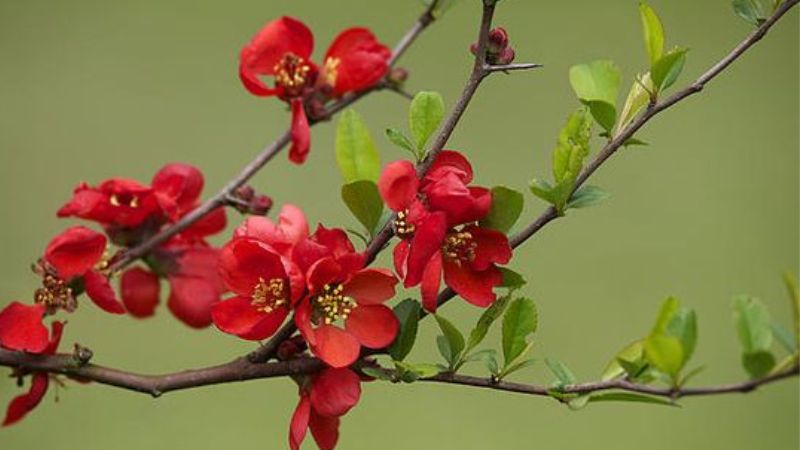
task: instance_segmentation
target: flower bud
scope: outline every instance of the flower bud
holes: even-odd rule
[[[235,196],[240,199],[245,201],[249,201],[253,199],[255,192],[254,188],[249,185],[245,185],[236,189]]]
[[[487,50],[489,54],[500,54],[508,47],[509,41],[509,37],[507,31],[502,27],[498,27],[491,30],[488,37],[488,48]]]
[[[407,69],[401,67],[391,68],[387,78],[390,83],[397,86],[403,85],[406,81],[408,79],[409,73]]]
[[[499,55],[495,57],[494,62],[496,64],[504,65],[509,64],[514,61],[515,55],[515,51],[510,47],[506,47]]]
[[[250,201],[249,206],[250,214],[263,216],[267,214],[272,207],[273,201],[269,196],[263,195],[257,195]]]

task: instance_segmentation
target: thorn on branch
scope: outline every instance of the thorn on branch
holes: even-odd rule
[[[543,67],[543,65],[538,63],[511,63],[513,64],[494,65],[488,64],[484,66],[484,70],[488,73],[501,72],[508,73],[512,71],[516,71],[529,70]]]

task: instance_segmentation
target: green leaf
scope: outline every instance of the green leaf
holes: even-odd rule
[[[693,378],[705,370],[705,366],[699,366],[687,373],[680,381],[680,386],[684,386],[685,385]]]
[[[659,18],[653,9],[645,2],[641,2],[639,6],[645,44],[651,67],[662,57],[664,46],[664,32],[662,24]]]
[[[634,363],[642,360],[644,349],[644,340],[638,340],[627,346],[618,352],[614,357],[606,366],[602,374],[601,379],[605,381],[617,378],[624,375],[634,375],[627,371],[623,365],[625,362]]]
[[[612,195],[598,186],[584,185],[575,191],[567,205],[567,208],[587,208],[601,203]]]
[[[409,120],[410,128],[416,149],[423,149],[431,135],[437,130],[444,116],[444,102],[440,93],[428,91],[422,91],[415,95],[411,103]]]
[[[569,75],[572,87],[578,98],[589,107],[592,115],[595,119],[605,130],[610,131],[614,125],[616,117],[616,103],[620,81],[620,70],[610,61],[600,60],[591,63],[578,65],[571,67]]]
[[[776,364],[775,356],[770,352],[765,350],[749,352],[742,353],[742,365],[752,378],[759,378],[768,374]]]
[[[789,330],[781,324],[776,322],[772,322],[772,328],[773,334],[777,340],[784,348],[788,353],[793,354],[797,352],[798,348],[794,338]]]
[[[435,376],[442,372],[442,368],[439,365],[422,363],[420,364],[413,364],[394,360],[395,366],[400,373],[400,377],[403,381],[408,383],[423,379],[430,378]]]
[[[681,343],[683,358],[683,366],[690,359],[696,347],[697,335],[697,323],[696,314],[693,310],[683,309],[679,309],[675,314],[667,326],[667,332],[672,336],[678,338]]]
[[[401,361],[409,354],[413,347],[416,339],[418,328],[418,323],[420,316],[420,306],[418,302],[412,299],[405,299],[395,306],[393,311],[399,322],[400,326],[397,336],[394,342],[389,349],[389,353],[394,360]]]
[[[511,292],[519,289],[528,283],[527,282],[522,275],[506,267],[499,267],[503,277],[500,287],[508,288]]]
[[[576,380],[576,377],[568,367],[559,361],[554,359],[549,358],[545,358],[545,362],[548,367],[551,371],[556,377],[560,386],[575,384]]]
[[[749,23],[755,26],[761,25],[769,16],[769,6],[765,5],[765,2],[761,0],[733,0],[732,4],[733,8],[737,15]]]
[[[508,307],[503,318],[502,329],[502,344],[505,363],[506,367],[520,355],[521,355],[528,345],[528,338],[536,331],[538,324],[538,314],[534,301],[529,298],[521,297],[514,300]]]
[[[655,92],[649,71],[643,75],[637,77],[630,89],[620,115],[616,130],[615,135],[622,131],[650,101],[650,93]]]
[[[383,201],[378,191],[377,185],[372,181],[360,180],[342,186],[341,194],[343,201],[359,222],[371,233],[376,227],[384,211]]]
[[[553,152],[553,173],[555,182],[572,181],[570,187],[574,186],[574,182],[583,167],[583,163],[589,152],[589,141],[591,137],[591,123],[585,109],[579,109],[569,117],[565,126],[560,132],[556,147]]]
[[[489,359],[494,359],[496,362],[496,350],[492,349],[486,349],[477,351],[466,356],[462,359],[462,363],[466,363],[479,361],[483,361],[484,363]]]
[[[528,367],[532,366],[537,360],[530,358],[532,359],[523,359],[516,361],[513,363],[503,371],[503,378],[513,373]]]
[[[385,130],[385,134],[389,141],[401,148],[410,151],[413,155],[417,156],[417,151],[414,145],[408,137],[399,130],[395,128],[388,128]]]
[[[649,336],[645,342],[645,354],[647,359],[654,367],[667,374],[675,381],[680,370],[681,370],[684,358],[680,340],[674,337],[663,334],[657,334]]]
[[[522,194],[512,189],[502,186],[493,187],[491,192],[492,198],[491,208],[488,215],[479,222],[482,226],[506,233],[511,229],[518,219],[522,211],[524,203],[524,198]]]
[[[343,112],[337,126],[335,145],[336,160],[346,184],[361,180],[377,181],[380,171],[380,157],[367,127],[359,115],[352,108]]]
[[[381,367],[369,366],[360,367],[360,371],[366,375],[380,380],[387,381],[395,381],[393,374],[389,371]]]
[[[795,333],[796,345],[800,349],[800,290],[795,279],[793,274],[786,272],[783,277],[790,299],[792,312],[793,312],[793,325]]]
[[[668,406],[678,406],[678,405],[666,399],[646,395],[637,393],[625,392],[609,392],[605,393],[601,393],[593,394],[588,402],[604,402],[608,401],[613,402],[633,402],[653,404]]]
[[[459,330],[449,321],[440,315],[436,314],[434,316],[443,334],[437,337],[437,345],[442,355],[450,365],[451,369],[458,365],[461,354],[465,347],[465,339]]]
[[[466,346],[465,352],[469,352],[483,341],[491,326],[505,311],[510,299],[509,295],[498,298],[495,302],[482,313],[475,327],[470,333]]]
[[[734,311],[734,319],[740,342],[744,353],[753,353],[761,351],[768,351],[771,347],[773,338],[770,315],[765,305],[757,298],[742,295],[735,298],[733,303]]]
[[[556,200],[553,194],[553,187],[547,181],[534,178],[529,184],[530,190],[535,196],[543,200],[548,203],[552,204],[556,204]]]
[[[688,49],[682,48],[676,48],[666,54],[654,64],[651,70],[652,81],[655,88],[656,92],[662,92],[674,84],[684,67]]]
[[[654,327],[646,339],[644,345],[645,358],[657,369],[670,376],[675,384],[678,379],[678,374],[688,359],[687,352],[690,356],[694,346],[691,334],[692,323],[696,326],[696,322],[691,318],[692,314],[682,312],[677,299],[670,297],[663,303]],[[672,325],[676,319],[679,325]],[[684,350],[684,343],[689,346]]]

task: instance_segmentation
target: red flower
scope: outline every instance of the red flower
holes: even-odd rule
[[[277,224],[267,217],[259,216],[250,216],[235,230],[234,237],[249,237],[266,243],[282,256],[292,259],[292,252],[295,246],[309,237],[309,226],[305,215],[298,207],[291,204],[284,204],[279,215]]]
[[[362,346],[375,349],[385,347],[393,341],[398,330],[398,322],[391,309],[382,304],[394,296],[397,279],[387,270],[362,268],[364,256],[352,253],[344,253],[344,244],[341,240],[342,230],[328,230],[321,227],[315,234],[317,240],[328,244],[308,245],[304,248],[299,245],[294,254],[302,260],[314,259],[302,254],[310,251],[315,257],[327,249],[328,255],[316,260],[307,270],[308,294],[298,306],[295,316],[296,323],[313,352],[329,365],[337,368],[349,366],[358,358]],[[336,325],[340,320],[345,328]]]
[[[58,210],[57,217],[77,217],[99,223],[103,225],[130,228],[139,226],[152,215],[159,212],[159,206],[152,189],[135,181],[119,178],[113,178],[103,182],[96,187],[92,187],[85,183],[80,183],[75,189],[72,199]]]
[[[312,377],[308,383],[310,387],[300,389],[300,399],[292,417],[289,432],[289,442],[291,450],[298,450],[304,439],[309,428],[314,439],[321,450],[332,450],[338,442],[340,417],[346,414],[359,400],[361,392],[359,376],[347,368],[333,369],[329,368]]]
[[[17,302],[12,302],[0,312],[0,347],[10,350],[32,353],[43,353],[49,343],[48,331],[42,322],[47,309],[41,304],[27,305]]]
[[[364,90],[376,84],[387,72],[390,50],[378,42],[369,30],[362,28],[347,29],[338,35],[326,54],[322,70],[310,59],[314,45],[313,33],[302,22],[290,17],[282,17],[265,25],[240,52],[239,77],[248,91],[257,96],[275,96],[290,103],[292,111],[292,146],[289,156],[292,162],[302,164],[306,159],[310,146],[310,130],[304,102],[315,92],[327,92],[336,97],[352,92]],[[268,87],[259,76],[274,76],[274,87]]]
[[[265,243],[251,238],[235,238],[222,249],[221,256],[220,271],[225,284],[236,296],[222,301],[214,305],[212,309],[213,322],[221,331],[249,340],[262,340],[272,335],[285,320],[292,305],[303,293],[302,281],[292,281],[288,273],[292,272],[293,268],[287,268],[291,263],[279,255]]]
[[[48,245],[44,254],[45,271],[43,287],[36,292],[36,301],[51,310],[62,308],[70,310],[74,307],[73,286],[81,280],[86,293],[93,302],[104,311],[115,314],[122,314],[126,311],[117,298],[106,277],[97,270],[106,248],[107,240],[105,236],[83,226],[74,226],[57,235]]]
[[[164,214],[174,220],[188,212],[196,206],[202,192],[204,184],[204,178],[202,172],[193,166],[180,163],[172,163],[164,166],[153,177],[151,184],[160,207]]]
[[[36,372],[32,374],[31,386],[28,392],[13,399],[9,404],[3,426],[9,426],[21,420],[31,411],[38,406],[46,393],[49,385],[49,374]],[[52,333],[41,353],[46,354],[54,354],[60,342],[64,326],[63,322],[56,321],[52,323]],[[20,377],[27,374],[21,373],[16,374]],[[45,340],[47,331],[45,327]]]
[[[491,207],[491,194],[487,188],[469,186],[473,177],[472,167],[464,156],[454,151],[442,151],[423,178],[419,179],[414,166],[409,161],[400,161],[389,164],[383,172],[379,181],[379,190],[388,207],[397,212],[398,217],[394,224],[395,234],[403,240],[394,249],[395,268],[407,287],[421,285],[422,302],[428,311],[435,311],[440,282],[443,274],[447,285],[472,304],[483,307],[492,303],[496,298],[492,290],[502,282],[502,276],[495,264],[506,264],[511,256],[511,250],[505,234],[479,227],[474,224],[487,215]]]

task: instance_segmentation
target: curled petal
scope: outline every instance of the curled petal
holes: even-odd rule
[[[242,296],[249,297],[261,280],[268,281],[274,279],[286,280],[286,273],[281,257],[267,245],[259,241],[248,238],[235,238],[223,247],[220,254],[220,273],[223,280],[229,289]]]
[[[291,419],[289,430],[289,443],[291,450],[298,450],[300,447],[304,439],[308,429],[311,411],[311,403],[309,397],[306,395],[302,395],[296,407]]]
[[[358,359],[360,351],[360,345],[358,340],[348,332],[331,325],[323,325],[314,331],[316,342],[312,347],[313,352],[328,365],[334,368],[341,368],[349,366]]]
[[[191,239],[200,240],[221,232],[227,227],[227,217],[224,207],[220,207],[213,210],[204,216],[179,234],[185,239],[193,240]],[[185,212],[191,212],[192,208]]]
[[[260,30],[242,50],[240,57],[240,66],[255,74],[273,75],[275,67],[285,55],[292,54],[307,60],[313,51],[313,35],[304,23],[294,18],[284,16],[268,23]]]
[[[173,276],[169,278],[171,290],[167,305],[170,311],[181,321],[192,328],[203,328],[208,326],[212,323],[211,312],[212,306],[219,301],[220,294],[213,284],[201,278]]]
[[[341,416],[347,413],[359,400],[361,393],[360,378],[356,373],[346,367],[338,369],[325,369],[314,379],[310,392],[312,407],[317,414],[328,417]]]
[[[120,281],[120,290],[123,304],[131,315],[138,318],[152,317],[159,302],[160,294],[160,282],[158,276],[153,273],[139,267],[135,267],[127,270],[123,273]]]
[[[434,255],[439,252],[446,234],[447,226],[447,218],[445,214],[441,212],[436,212],[427,216],[418,224],[413,238],[411,242],[409,254],[407,261],[407,272],[405,280],[405,287],[415,286],[421,282],[422,276],[426,266]]]
[[[249,340],[262,340],[272,335],[283,322],[288,314],[288,310],[282,306],[269,313],[257,310],[252,304],[251,298],[234,297],[214,304],[211,310],[213,322],[221,331]]]
[[[310,415],[309,426],[312,435],[320,450],[333,450],[338,442],[339,434],[339,427],[340,421],[339,417],[327,417],[317,414],[312,410]]]
[[[471,265],[474,270],[485,270],[493,264],[505,264],[509,262],[512,256],[512,250],[505,234],[491,229],[479,227],[469,227],[464,230],[469,232],[473,237],[477,245],[475,249],[475,258]]]
[[[292,116],[291,131],[291,137],[292,145],[289,152],[289,157],[290,161],[296,164],[303,164],[307,158],[310,148],[310,127],[303,103],[301,98],[296,98],[291,101]]]
[[[107,278],[103,275],[96,271],[90,270],[84,274],[84,281],[86,293],[93,302],[104,311],[113,314],[125,314],[125,308],[117,297]]]
[[[316,334],[311,322],[312,309],[309,300],[306,298],[298,304],[295,310],[294,318],[295,324],[303,337],[312,347],[316,344]]]
[[[199,200],[204,184],[204,178],[202,172],[194,166],[181,163],[172,163],[166,165],[157,172],[152,180],[151,185],[155,192],[159,204],[168,216],[176,218],[179,212],[187,211]]]
[[[22,351],[33,353],[42,353],[47,349],[49,341],[47,328],[42,322],[46,310],[41,304],[27,305],[15,301],[6,306],[0,313],[0,346],[9,350]]]
[[[383,305],[370,305],[366,306],[359,306],[352,310],[345,322],[346,330],[356,337],[361,344],[366,347],[375,349],[387,346],[393,342],[399,329],[399,324],[396,317],[390,308]]]
[[[361,91],[374,85],[388,72],[388,61],[391,55],[391,50],[377,41],[372,32],[365,28],[349,28],[340,33],[334,40],[326,53],[324,73],[329,84],[333,86],[334,94],[340,96],[346,93]]]
[[[331,228],[329,229],[320,224],[317,228],[312,238],[313,241],[322,245],[329,249],[334,257],[338,259],[345,255],[354,253],[355,249],[346,232],[339,228]]]
[[[416,198],[419,187],[419,180],[417,176],[416,169],[410,161],[403,160],[390,163],[385,167],[381,174],[378,184],[378,188],[381,196],[388,207],[394,211],[402,211],[410,206]]]
[[[107,240],[104,235],[82,226],[75,226],[67,229],[52,239],[45,250],[44,258],[56,271],[59,277],[65,280],[81,275],[93,268],[101,259],[106,248]]]
[[[12,400],[8,407],[5,419],[2,426],[9,426],[21,420],[31,411],[39,405],[47,391],[49,383],[48,375],[43,373],[38,373],[33,375],[30,390],[26,393],[18,396]]]
[[[406,270],[406,261],[408,256],[409,250],[409,244],[407,240],[402,240],[394,247],[393,254],[393,261],[396,272],[400,278],[404,278]]]
[[[314,264],[309,270],[307,280],[309,292],[318,293],[322,291],[324,286],[334,284],[342,281],[343,271],[341,266],[337,261],[329,257],[321,260]]]
[[[283,256],[290,256],[290,249],[309,236],[309,225],[303,212],[297,206],[290,204],[284,204],[278,216],[278,221],[276,225],[271,219],[260,216],[250,216],[235,230],[234,237],[249,237],[260,240],[270,245]]]
[[[495,266],[491,266],[483,271],[476,271],[467,266],[445,261],[444,264],[444,274],[446,284],[450,287],[460,296],[473,305],[480,307],[486,307],[492,304],[496,298],[493,289],[502,283],[502,273]]]
[[[348,296],[356,300],[359,305],[366,305],[381,304],[395,296],[395,286],[398,280],[391,272],[383,269],[362,269],[353,276],[344,286],[343,295]]]
[[[436,253],[431,259],[425,269],[421,284],[421,295],[424,308],[431,313],[435,313],[438,305],[437,302],[439,290],[441,282],[442,272],[442,258],[441,253]]]
[[[455,174],[463,184],[469,184],[473,178],[473,171],[471,165],[464,155],[459,152],[450,150],[444,150],[438,154],[428,171],[425,178],[426,181],[436,180],[447,174]]]

